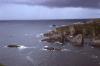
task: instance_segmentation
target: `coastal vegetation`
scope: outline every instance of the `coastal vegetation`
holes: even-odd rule
[[[0,64],[0,66],[4,66],[6,65]]]

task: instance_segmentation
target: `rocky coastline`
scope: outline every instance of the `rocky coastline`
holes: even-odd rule
[[[97,20],[91,20],[83,22],[77,22],[69,25],[65,25],[63,26],[57,27],[51,31],[48,32],[43,34],[43,39],[40,41],[51,43],[62,44],[63,46],[66,42],[70,42],[72,45],[76,46],[80,46],[84,45],[85,42],[88,42],[88,40],[84,41],[86,39],[87,39],[91,40],[90,45],[95,46],[100,46],[100,19],[95,19]]]

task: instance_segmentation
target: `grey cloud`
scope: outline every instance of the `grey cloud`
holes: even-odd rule
[[[12,3],[21,4],[34,5],[39,5],[51,7],[80,7],[93,8],[100,8],[100,0],[0,0],[0,2]]]
[[[42,5],[44,5],[54,7],[81,7],[94,8],[100,8],[100,0],[51,0],[45,3],[42,3]]]

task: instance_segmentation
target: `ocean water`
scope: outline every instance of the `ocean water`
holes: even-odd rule
[[[86,21],[84,20],[41,20],[36,21],[30,20],[7,20],[5,21],[0,21],[0,63],[5,65],[6,66],[90,66],[100,66],[100,49],[98,48],[93,47],[89,46],[79,47],[74,47],[69,44],[71,43],[67,43],[63,46],[59,45],[49,44],[41,42],[40,43],[41,37],[40,35],[44,33],[49,31],[50,30],[54,29],[56,27],[51,27],[51,25],[55,25],[54,24],[58,26],[71,24],[77,21]],[[43,50],[44,46],[53,46],[62,48],[62,51],[53,51]],[[21,47],[17,48],[10,48],[6,46],[8,45],[21,45]]]

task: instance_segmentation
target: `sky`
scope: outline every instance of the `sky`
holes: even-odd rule
[[[100,18],[100,0],[0,0],[0,20],[33,20],[48,19],[79,19],[94,18]]]

